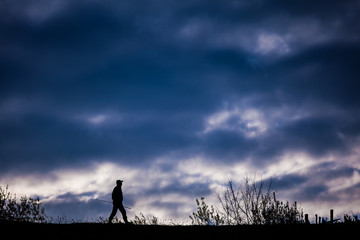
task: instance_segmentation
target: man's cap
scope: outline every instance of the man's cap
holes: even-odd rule
[[[117,182],[121,182],[122,184],[123,180],[118,180],[115,182],[119,183]]]

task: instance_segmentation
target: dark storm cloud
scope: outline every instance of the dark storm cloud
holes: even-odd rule
[[[255,140],[248,140],[241,134],[228,131],[218,130],[220,131],[215,131],[207,136],[204,145],[203,143],[204,148],[204,152],[210,157],[212,156],[216,159],[221,159],[224,161],[228,161],[232,160],[234,161],[238,161],[247,157],[251,155],[258,146],[258,142]]]
[[[67,8],[49,19],[42,24],[33,26],[27,21],[18,20],[7,24],[5,22],[1,28],[4,39],[3,50],[6,54],[2,59],[10,58],[12,64],[16,65],[17,71],[23,73],[19,77],[14,79],[11,75],[4,79],[7,86],[5,94],[13,91],[14,93],[29,94],[29,88],[32,94],[45,94],[49,91],[55,94],[63,93],[62,89],[57,89],[58,85],[66,87],[65,83],[78,80],[81,80],[81,74],[94,66],[101,66],[106,58],[110,58],[109,54],[116,49],[116,44],[121,46],[123,38],[126,41],[132,39],[131,35],[130,24],[116,18],[110,9],[102,9],[96,5],[91,4],[84,6],[72,6]],[[67,88],[67,92],[70,96],[76,94],[76,89],[71,90]],[[16,49],[16,51],[7,53],[8,49]]]
[[[337,132],[341,130],[338,123],[334,120],[330,119],[308,119],[297,121],[291,125],[286,127],[281,131],[285,135],[283,141],[276,144],[280,145],[284,144],[287,145],[282,147],[286,149],[301,150],[306,151],[315,156],[321,156],[333,151],[336,152],[336,151],[340,152],[346,150],[346,145]]]
[[[312,175],[315,179],[315,175],[317,179],[326,179],[326,181],[332,181],[338,179],[351,177],[354,173],[359,173],[359,169],[358,169],[354,167],[343,166],[339,163],[329,162],[325,162],[312,166],[311,170],[309,170],[308,175],[310,176]]]
[[[213,66],[217,66],[217,70],[222,70],[230,73],[225,80],[229,88],[227,93],[235,95],[266,94],[273,93],[273,96],[260,104],[278,104],[285,103],[294,105],[309,101],[323,101],[330,104],[340,105],[345,108],[359,106],[359,98],[356,89],[360,87],[357,78],[359,70],[356,64],[360,59],[360,49],[358,44],[353,44],[338,42],[309,48],[301,53],[295,55],[291,55],[273,63],[263,63],[257,66],[251,64],[244,53],[239,53],[228,51],[219,51],[212,57],[208,58],[209,61],[214,60]],[[279,101],[277,92],[280,92],[282,99]]]
[[[299,185],[304,183],[308,180],[307,179],[306,177],[294,174],[290,174],[286,175],[283,175],[283,176],[271,179],[272,186],[276,191],[281,190],[287,190],[294,189],[298,188]]]
[[[149,196],[154,195],[166,195],[172,193],[177,193],[183,196],[197,197],[202,196],[208,195],[211,192],[207,183],[199,183],[185,184],[181,182],[181,179],[176,179],[176,182],[173,182],[169,184],[164,187],[158,186],[153,186],[153,188],[146,192],[145,195]]]
[[[40,169],[44,170],[106,159],[127,164],[142,163],[167,154],[190,155],[202,154],[216,161],[239,161],[249,157],[254,159],[254,165],[275,160],[278,155],[291,151],[306,152],[317,157],[333,153],[347,153],[353,140],[359,135],[358,121],[360,117],[357,111],[360,101],[358,92],[359,33],[357,24],[359,7],[356,1],[327,2],[318,0],[309,4],[303,2],[273,1],[245,2],[195,1],[128,1],[103,3],[99,1],[63,1],[53,5],[45,1],[28,1],[24,4],[19,1],[2,1],[0,28],[0,70],[1,74],[0,103],[0,156],[4,163],[1,171]],[[245,107],[264,109],[285,105],[294,109],[300,106],[311,110],[326,113],[327,107],[344,111],[330,116],[311,116],[287,123],[271,122],[273,128],[265,135],[249,139],[243,133],[220,129],[198,137],[204,126],[204,119],[218,110],[224,101],[238,102],[251,96],[261,96]],[[121,120],[111,123],[117,113]],[[238,124],[234,118],[228,125]],[[238,128],[246,129],[246,123]]]
[[[317,184],[319,185],[308,185],[301,189],[301,193],[300,191],[299,194],[295,194],[296,199],[297,199],[300,201],[310,201],[308,202],[319,200],[326,198],[326,199],[330,200],[330,197],[334,198],[335,197],[336,199],[336,196],[329,196],[329,194],[327,194],[328,187],[326,185],[322,184]]]
[[[356,141],[356,137],[359,134],[357,124],[351,120],[347,121],[347,116],[337,118],[326,117],[318,117],[301,119],[280,125],[271,130],[269,134],[254,138],[247,138],[242,133],[237,131],[221,130],[214,131],[207,135],[203,143],[203,149],[206,155],[210,158],[222,159],[222,161],[241,161],[251,158],[256,166],[272,163],[280,156],[289,152],[305,152],[316,158],[333,154],[337,156],[345,156],[350,153]]]
[[[18,121],[8,123],[0,129],[4,134],[1,138],[2,141],[1,150],[2,159],[9,159],[2,165],[2,171],[15,170],[35,170],[39,171],[64,165],[73,164],[86,164],[90,161],[98,159],[111,160],[115,158],[125,163],[125,161],[129,163],[146,160],[150,160],[155,157],[161,155],[169,150],[187,147],[194,141],[193,136],[182,132],[187,129],[187,125],[179,129],[173,127],[183,125],[176,122],[183,120],[180,115],[178,119],[165,120],[157,118],[143,122],[142,120],[134,125],[128,122],[126,118],[118,125],[100,126],[94,126],[83,121],[78,122],[67,119],[60,119],[53,116],[36,115],[23,117]],[[17,167],[13,170],[12,166],[16,163]],[[22,151],[15,151],[20,147]]]
[[[288,90],[290,94],[295,94],[294,97],[306,99],[307,98],[328,102],[332,104],[339,104],[343,107],[351,107],[359,105],[359,99],[354,89],[358,88],[359,84],[356,79],[359,73],[359,70],[356,65],[360,57],[360,49],[358,44],[340,43],[342,42],[315,47],[295,56],[284,60],[278,64],[278,67],[273,67],[284,74],[279,76],[280,84],[287,87],[284,91]]]

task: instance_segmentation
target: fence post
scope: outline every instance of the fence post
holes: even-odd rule
[[[334,210],[332,209],[330,209],[330,223],[332,224],[334,220],[333,216]]]
[[[317,225],[318,223],[318,218],[317,214],[315,214],[315,219]]]
[[[305,214],[305,224],[310,224],[308,216],[308,214]]]

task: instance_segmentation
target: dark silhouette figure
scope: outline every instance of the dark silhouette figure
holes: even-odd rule
[[[127,217],[125,209],[122,202],[123,202],[123,196],[121,186],[122,188],[122,180],[117,180],[116,183],[117,186],[114,189],[112,193],[113,207],[113,209],[109,218],[109,223],[112,223],[112,220],[116,214],[117,210],[119,209],[122,215],[124,221],[127,225],[129,223],[127,219]]]

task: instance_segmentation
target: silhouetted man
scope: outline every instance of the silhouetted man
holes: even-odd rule
[[[117,210],[119,209],[123,217],[124,222],[127,224],[129,223],[127,219],[126,212],[122,202],[123,202],[123,196],[121,186],[122,188],[122,180],[117,180],[116,183],[117,186],[114,189],[112,193],[113,207],[113,209],[109,218],[109,223],[112,223],[112,220],[116,214]]]

